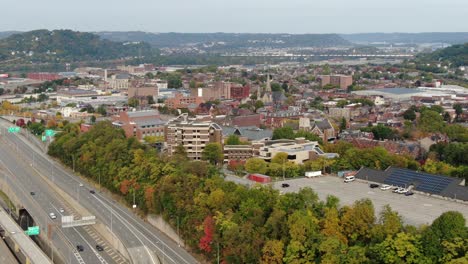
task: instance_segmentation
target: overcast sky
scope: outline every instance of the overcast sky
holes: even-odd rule
[[[25,31],[35,29],[70,29],[82,31],[132,31],[163,32],[206,32],[293,33],[351,33],[374,32],[468,32],[468,0],[264,0],[111,0],[82,0],[78,1],[60,0],[0,0],[1,7],[0,18],[0,31],[15,30]]]

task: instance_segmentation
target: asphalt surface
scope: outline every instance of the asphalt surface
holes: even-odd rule
[[[3,229],[5,233],[5,237],[9,237],[18,244],[24,255],[29,258],[32,263],[38,263],[43,264],[52,263],[51,261],[42,251],[35,243],[35,242],[28,237],[17,223],[10,217],[8,213],[0,209],[0,224]],[[11,252],[7,252],[4,254],[0,254],[0,255],[4,255],[5,260],[12,257]],[[8,250],[7,246],[1,242],[0,243],[1,245],[0,250]],[[12,262],[0,262],[1,263],[15,263],[16,261]],[[0,258],[3,261],[3,257]]]
[[[55,247],[60,253],[62,258],[68,263],[118,263],[106,252],[97,252],[94,248],[97,242],[86,232],[81,227],[73,228],[61,228],[61,218],[62,214],[58,208],[70,208],[70,206],[45,183],[41,179],[34,167],[24,159],[20,152],[16,153],[16,146],[10,145],[5,141],[5,137],[1,137],[2,146],[0,149],[0,165],[5,181],[22,202],[24,207],[34,219],[37,225],[41,228],[41,232],[50,233],[52,242]],[[79,252],[75,249],[77,245],[82,245],[86,248],[83,252]],[[56,219],[50,218],[49,213],[55,213]],[[71,213],[71,211],[64,211],[64,214]],[[30,194],[34,191],[34,195]],[[15,137],[11,134],[10,137]]]
[[[120,239],[131,257],[131,262],[140,264],[161,262],[166,263],[197,263],[197,260],[175,242],[160,231],[137,216],[129,209],[113,200],[109,195],[96,191],[94,195],[90,193],[94,188],[75,175],[67,168],[52,160],[24,136],[16,134],[7,134],[2,138],[3,144],[7,143],[10,149],[0,148],[0,160],[9,160],[4,164],[12,170],[21,170],[21,174],[27,175],[31,178],[29,187],[34,189],[41,194],[51,192],[50,190],[43,190],[47,184],[40,180],[34,170],[45,175],[61,189],[73,197],[111,231]],[[103,263],[91,251],[87,246],[86,240],[92,241],[89,233],[81,233],[85,239],[75,234],[71,244],[76,245],[78,240],[85,248],[86,257],[91,258],[84,263]],[[45,206],[48,212],[52,212],[54,208],[60,206],[60,201],[56,204],[43,204],[39,206],[30,206],[38,211],[40,207]],[[11,124],[0,120],[0,126],[4,126],[2,131]],[[15,153],[23,159],[10,160]],[[72,231],[68,229],[66,235],[73,236]],[[38,212],[33,212],[33,216],[41,214]],[[29,182],[24,182],[26,187]],[[28,190],[25,196],[29,194]],[[33,184],[32,179],[35,179]]]
[[[334,195],[340,199],[340,205],[351,205],[356,201],[361,199],[368,198],[372,201],[377,215],[387,203],[393,209],[400,213],[404,222],[413,225],[429,224],[443,213],[447,211],[457,211],[463,214],[466,220],[468,217],[468,204],[461,203],[427,196],[427,195],[415,193],[414,195],[410,196],[394,193],[390,190],[383,191],[378,188],[371,189],[367,183],[362,181],[356,181],[349,183],[344,183],[342,178],[331,176],[323,176],[315,178],[302,178],[276,182],[273,184],[274,188],[279,190],[284,193],[291,192],[296,192],[305,187],[311,187],[318,195],[321,200],[325,200],[328,195]],[[281,183],[287,183],[291,186],[285,188],[281,187]]]

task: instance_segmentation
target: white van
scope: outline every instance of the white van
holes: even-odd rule
[[[351,182],[355,180],[355,176],[346,176],[344,180],[345,183]]]

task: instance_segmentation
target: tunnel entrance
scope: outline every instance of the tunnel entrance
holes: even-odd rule
[[[29,226],[30,227],[35,225],[35,224],[34,220],[27,210],[23,208],[19,209],[19,214],[17,222],[19,225],[23,230],[27,230]]]

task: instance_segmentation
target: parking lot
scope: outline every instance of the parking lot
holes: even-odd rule
[[[468,224],[468,205],[451,201],[439,199],[416,193],[411,196],[393,193],[389,190],[383,191],[378,188],[371,189],[366,182],[360,181],[356,181],[349,183],[344,183],[342,178],[331,176],[324,176],[316,178],[304,178],[275,182],[273,187],[278,189],[284,193],[289,192],[296,192],[301,188],[310,187],[317,193],[321,200],[325,200],[328,194],[336,196],[340,199],[340,205],[351,205],[357,200],[368,198],[372,200],[377,215],[385,204],[389,204],[393,210],[398,211],[402,217],[405,223],[413,225],[429,224],[444,212],[449,211],[457,211],[463,214]],[[285,188],[281,188],[281,184],[287,182],[290,186]]]

